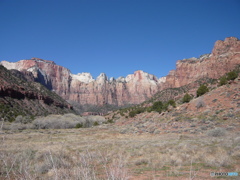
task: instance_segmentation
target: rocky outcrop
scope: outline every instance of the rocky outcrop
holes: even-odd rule
[[[65,99],[72,102],[76,102],[82,105],[90,104],[91,105],[102,105],[107,104],[120,106],[128,104],[137,104],[142,102],[153,95],[160,90],[183,86],[204,77],[213,78],[218,78],[233,69],[236,65],[240,64],[240,42],[237,38],[231,37],[226,39],[223,41],[217,41],[211,54],[207,54],[203,55],[199,58],[191,58],[177,61],[176,70],[170,71],[168,75],[159,79],[155,76],[139,70],[125,77],[120,77],[116,79],[112,78],[108,79],[107,74],[102,73],[95,79],[88,73],[71,74],[69,70],[63,67],[57,65],[52,61],[48,61],[37,58],[33,58],[29,60],[22,60],[15,63],[12,63],[5,61],[0,62],[8,69],[15,69],[20,71],[31,72],[36,81],[39,82]]]
[[[42,84],[50,90],[55,91],[62,97],[66,99],[68,98],[69,84],[71,80],[71,74],[69,70],[61,66],[56,65],[53,61],[42,60],[42,59],[37,58],[33,58],[29,60],[21,60],[15,63],[4,61],[1,62],[3,66],[4,66],[8,69],[15,69],[22,72],[23,71],[31,72],[32,73],[34,77],[36,82],[40,82]]]
[[[16,70],[12,70],[10,71],[1,65],[0,66],[0,117],[4,118],[8,120],[14,120],[18,115],[31,116],[35,116],[51,114],[59,114],[73,112],[73,107],[62,98],[55,93],[52,92],[42,85],[33,81],[32,73],[28,78],[29,73],[22,73]]]
[[[164,89],[174,87],[180,87],[202,78],[206,77],[216,79],[220,77],[226,73],[234,69],[238,65],[240,64],[240,42],[237,38],[233,37],[228,37],[224,41],[218,40],[215,44],[211,54],[206,54],[199,57],[201,58],[193,58],[181,60],[177,61],[176,66],[176,70],[170,71],[166,78],[165,82],[161,84],[161,90]]]
[[[158,79],[154,76],[149,74],[142,71],[137,71],[133,74],[129,75],[125,78],[121,77],[116,80],[113,78],[108,79],[108,78],[103,72],[94,80],[91,75],[84,73],[77,75],[71,75],[72,79],[70,84],[69,99],[73,101],[78,102],[81,104],[91,104],[100,105],[109,104],[121,106],[127,104],[136,104],[146,100],[146,98],[150,97],[158,91]]]
[[[82,105],[90,104],[95,105],[99,105],[110,104],[120,106],[128,104],[136,104],[141,102],[145,100],[150,97],[158,91],[159,85],[158,87],[159,82],[158,78],[153,75],[147,73],[142,71],[137,71],[133,74],[129,75],[125,78],[124,77],[120,77],[116,80],[113,78],[108,79],[107,74],[102,73],[95,79],[88,73],[71,74],[69,70],[63,67],[57,65],[52,61],[48,61],[37,58],[33,58],[29,60],[22,60],[15,63],[4,61],[1,62],[7,69],[15,69],[24,72],[31,72],[36,81],[39,82],[65,99],[76,102]]]

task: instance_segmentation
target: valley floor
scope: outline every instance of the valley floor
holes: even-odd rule
[[[116,125],[106,124],[91,128],[51,130],[35,130],[9,131],[1,132],[0,137],[0,179],[81,179],[85,180],[100,179],[127,179],[131,180],[190,179],[237,179],[240,177],[211,177],[210,172],[238,172],[240,175],[240,143],[239,122],[236,122],[236,128],[227,130],[223,133],[215,134],[205,131],[202,133],[193,134],[189,133],[165,133],[161,134],[141,133],[122,133]]]

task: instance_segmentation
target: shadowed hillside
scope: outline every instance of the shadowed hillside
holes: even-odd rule
[[[73,112],[72,106],[59,96],[53,92],[50,91],[42,85],[31,81],[31,76],[28,76],[16,71],[11,72],[1,65],[0,66],[0,117],[7,121],[14,121],[17,116],[20,115],[32,120],[34,116],[44,115],[51,114],[60,114],[64,113]]]

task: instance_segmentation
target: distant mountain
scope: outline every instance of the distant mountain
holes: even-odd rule
[[[160,85],[161,89],[180,87],[188,84],[202,78],[208,78],[217,79],[222,76],[226,73],[232,70],[238,65],[240,64],[240,42],[237,38],[233,37],[228,37],[224,41],[218,40],[215,44],[212,53],[203,55],[198,58],[191,58],[177,61],[176,66],[176,70],[171,70],[166,77],[166,81]]]
[[[157,92],[159,87],[158,84],[162,81],[158,79],[153,75],[149,74],[142,71],[137,71],[133,74],[129,75],[125,78],[120,76],[118,79],[111,78],[109,79],[103,72],[95,79],[92,78],[91,74],[87,73],[73,74],[67,69],[61,66],[57,65],[53,62],[44,60],[37,58],[33,58],[29,60],[22,60],[15,63],[4,61],[0,62],[8,69],[15,69],[21,71],[30,72],[33,74],[35,81],[39,82],[50,90],[54,91],[62,97],[67,100],[73,101],[78,103],[82,105],[103,105],[108,104],[113,105],[120,106],[128,104],[136,104],[145,100],[145,99],[150,97]]]
[[[13,121],[19,115],[25,116],[31,118],[35,116],[51,114],[60,114],[74,112],[72,106],[59,96],[55,93],[50,91],[45,87],[39,83],[33,82],[34,80],[33,74],[25,71],[20,72],[16,70],[7,70],[4,66],[0,65],[0,118],[3,118],[4,120]]]
[[[88,73],[71,74],[69,70],[61,66],[57,65],[52,61],[48,61],[37,58],[33,58],[29,60],[22,60],[15,63],[4,61],[0,62],[8,69],[14,69],[26,72],[31,72],[35,81],[39,82],[49,89],[55,92],[66,100],[76,105],[87,106],[95,105],[100,106],[106,105],[121,106],[132,104],[138,104],[150,98],[160,90],[184,86],[199,79],[206,78],[216,79],[235,68],[236,66],[240,64],[240,41],[234,37],[230,37],[222,41],[218,41],[216,42],[211,54],[206,54],[198,58],[191,58],[177,61],[177,66],[176,70],[172,70],[167,76],[159,79],[155,76],[139,70],[125,77],[119,77],[118,79],[110,78],[110,79],[103,73],[101,74],[95,79]]]

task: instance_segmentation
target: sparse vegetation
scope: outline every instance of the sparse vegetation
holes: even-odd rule
[[[88,129],[56,130],[52,129],[29,131],[26,130],[22,132],[10,134],[0,134],[0,179],[22,179],[22,177],[33,180],[38,179],[61,179],[123,179],[136,178],[165,179],[170,176],[173,179],[186,179],[191,176],[197,179],[209,179],[209,174],[214,168],[214,171],[229,171],[229,166],[232,171],[237,171],[237,166],[239,163],[239,150],[236,145],[239,141],[238,134],[233,133],[228,137],[226,133],[223,138],[218,134],[217,136],[201,135],[184,134],[180,138],[178,134],[170,134],[150,136],[147,134],[141,134],[141,141],[138,136],[131,136],[124,134],[122,135],[110,129],[106,130],[97,129],[95,126],[94,129]]]
[[[152,111],[155,111],[161,113],[163,109],[164,105],[161,101],[156,101],[158,102],[154,102],[151,108]]]
[[[10,124],[4,124],[3,129],[21,130],[26,129],[60,129],[81,128],[86,128],[99,125],[100,124],[105,123],[110,121],[106,121],[104,117],[100,116],[88,116],[82,117],[78,115],[72,114],[66,114],[62,115],[52,115],[37,117],[37,118],[33,120],[28,117],[26,121],[23,116],[17,116],[17,120]]]
[[[208,87],[206,85],[202,85],[198,88],[197,93],[197,97],[201,96],[209,91]]]
[[[237,78],[238,76],[238,74],[234,71],[230,71],[232,72],[227,73],[227,80],[233,80]]]
[[[208,136],[217,137],[223,136],[226,135],[226,130],[223,128],[214,128],[216,129],[209,130],[207,133]]]
[[[129,117],[134,117],[136,115],[141,113],[145,111],[145,108],[140,107],[136,108],[133,108],[135,109],[129,112]]]
[[[219,86],[225,85],[229,82],[228,81],[236,79],[238,76],[237,69],[236,71],[232,71],[223,76],[219,79]]]
[[[186,93],[183,98],[182,101],[183,103],[187,103],[191,101],[190,100],[193,98],[187,93]]]
[[[77,123],[75,127],[76,128],[82,128],[84,126],[80,123]]]
[[[58,114],[69,113],[74,113],[74,111],[68,108],[68,103],[62,98],[56,94],[57,93],[52,92],[42,85],[38,83],[29,81],[23,78],[23,74],[21,72],[14,70],[9,71],[4,67],[0,64],[0,83],[2,86],[0,93],[0,117],[5,119],[5,121],[14,122],[17,117],[22,117],[17,121],[24,121],[26,124],[28,121],[32,121],[34,116],[39,116],[46,115],[54,113]],[[39,102],[38,96],[41,96],[41,100],[43,103]]]
[[[219,81],[219,85],[221,86],[227,84],[227,80],[226,76],[224,76],[220,78]]]

